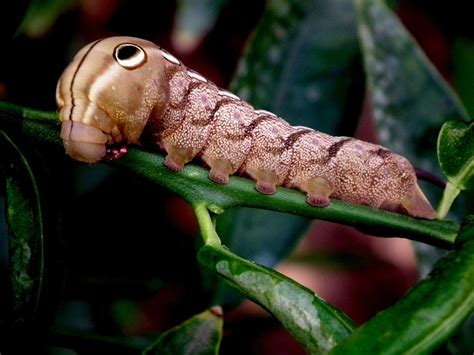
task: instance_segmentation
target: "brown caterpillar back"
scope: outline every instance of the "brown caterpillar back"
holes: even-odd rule
[[[226,183],[230,175],[237,173],[256,180],[256,190],[271,195],[279,185],[306,191],[308,203],[321,207],[330,203],[330,197],[350,202],[407,214],[415,217],[435,219],[435,212],[419,188],[413,167],[406,159],[380,146],[346,137],[334,137],[303,127],[293,127],[275,114],[254,108],[231,93],[221,89],[197,73],[187,68],[171,54],[147,41],[129,37],[111,37],[88,45],[79,52],[60,78],[57,91],[57,103],[61,110],[62,136],[67,151],[73,158],[88,162],[100,160],[105,156],[107,145],[120,142],[154,144],[166,151],[165,166],[177,172],[195,157],[199,157],[210,169],[209,178],[219,183]]]

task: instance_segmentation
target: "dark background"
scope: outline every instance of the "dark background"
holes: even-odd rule
[[[109,336],[152,337],[209,306],[210,295],[203,286],[204,281],[196,262],[196,223],[188,206],[176,196],[136,177],[117,172],[106,166],[86,167],[61,156],[45,175],[53,178],[42,185],[49,204],[56,206],[47,218],[60,221],[55,240],[49,242],[51,283],[49,308],[44,317],[45,324],[52,323],[56,332],[14,334],[9,342],[33,342],[38,352],[67,353],[69,338],[60,335],[70,330]],[[54,9],[54,1],[37,1],[32,9],[28,0],[1,6],[0,99],[28,107],[55,111],[54,91],[58,78],[77,50],[94,39],[115,35],[126,35],[146,38],[165,48],[221,87],[228,87],[248,37],[258,22],[264,10],[265,1],[227,1],[207,29],[191,43],[179,21],[193,23],[192,15],[180,19],[176,1],[159,1],[75,0]],[[401,297],[418,280],[419,274],[414,252],[409,241],[395,242],[390,246],[400,248],[399,255],[387,257],[387,240],[383,246],[377,239],[369,239],[352,229],[323,223],[298,246],[294,257],[327,251],[363,255],[364,264],[349,272],[332,271],[311,267],[300,267],[289,260],[278,269],[319,292],[322,296],[342,309],[358,322],[363,322]],[[473,70],[471,61],[474,57],[473,29],[468,1],[419,1],[399,1],[399,16],[438,69],[458,91],[468,109],[474,110]],[[273,320],[247,301],[239,309],[227,312],[222,353],[294,354],[303,352],[300,346]],[[4,223],[0,228],[0,272],[3,281],[7,278],[5,228]],[[84,341],[85,354],[99,348]],[[55,157],[63,152],[53,151]],[[46,8],[44,15],[36,15]],[[59,346],[50,348],[51,342]]]

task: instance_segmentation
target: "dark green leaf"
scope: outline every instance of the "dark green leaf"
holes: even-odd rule
[[[283,0],[268,2],[266,10],[260,23],[254,34],[241,62],[232,86],[242,98],[248,101],[257,108],[267,109],[281,116],[293,124],[310,126],[331,134],[337,133],[341,123],[353,72],[352,64],[358,52],[355,11],[352,0],[333,1],[329,0],[299,0],[295,1]]]
[[[471,117],[474,117],[474,67],[472,64],[474,61],[474,41],[463,38],[459,38],[455,40],[453,48],[453,58],[454,80],[456,89],[459,95],[466,107]]]
[[[36,110],[0,101],[0,129],[4,130],[7,132],[14,132],[20,136],[27,137],[33,142],[48,143],[61,144],[61,140],[59,132],[60,124],[59,118],[57,112],[48,112]]]
[[[0,131],[0,162],[6,182],[5,189],[6,218],[8,227],[10,270],[10,277],[12,297],[11,317],[14,323],[23,323],[35,319],[42,289],[44,274],[43,226],[38,189],[34,177],[27,161],[19,149],[4,132]]]
[[[298,284],[292,280],[268,268],[250,262],[237,256],[221,246],[206,245],[200,249],[198,256],[199,261],[210,269],[216,272],[226,280],[228,284],[234,288],[245,297],[250,299],[263,307],[279,320],[286,329],[311,353],[326,353],[348,336],[353,331],[355,327],[351,320],[342,313],[316,296],[314,292]]]
[[[222,337],[223,325],[223,317],[222,310],[218,305],[210,309],[191,318],[180,325],[164,333],[148,348],[142,353],[145,354],[196,355],[217,355],[218,353]]]
[[[388,8],[382,0],[357,0],[358,28],[368,84],[379,143],[408,158],[414,166],[437,176],[442,177],[436,154],[437,138],[439,130],[444,122],[449,119],[466,119],[467,114],[461,103],[445,81],[429,61],[395,14]],[[429,270],[439,257],[434,249],[418,248],[419,255],[421,253],[421,267]],[[421,187],[433,205],[440,198],[442,190],[422,182]],[[467,199],[459,201],[457,214],[450,216],[460,221],[472,203]]]
[[[466,218],[456,241],[456,247],[437,263],[429,276],[412,289],[410,293],[395,305],[377,315],[357,330],[343,343],[334,349],[334,354],[413,354],[428,353],[434,350],[452,334],[474,310],[474,215]]]
[[[436,156],[436,137],[440,127],[447,119],[467,119],[467,114],[459,100],[445,81],[429,61],[399,20],[381,0],[357,0],[359,26],[359,33],[363,51],[365,65],[380,142],[384,145],[405,156],[417,166],[433,173],[439,173]]]

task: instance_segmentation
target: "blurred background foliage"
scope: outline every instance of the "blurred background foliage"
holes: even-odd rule
[[[276,321],[248,301],[241,303],[236,294],[220,286],[196,262],[197,228],[192,211],[182,200],[157,186],[104,165],[87,166],[74,162],[55,148],[46,148],[40,154],[33,149],[35,143],[19,140],[37,173],[52,237],[44,242],[47,253],[48,303],[37,323],[53,325],[0,333],[0,343],[8,342],[56,354],[70,354],[115,345],[115,352],[134,352],[137,346],[147,344],[159,334],[217,302],[224,306],[225,316],[222,353],[298,354],[304,351]],[[117,0],[22,0],[11,4],[1,4],[0,19],[2,46],[0,58],[0,99],[28,107],[52,111],[56,109],[54,95],[57,79],[78,49],[94,39],[114,35],[126,35],[147,38],[177,55],[189,67],[195,69],[222,87],[229,87],[248,39],[272,28],[275,38],[262,43],[260,57],[269,60],[252,71],[250,56],[239,67],[239,76],[232,87],[257,107],[272,110],[295,123],[309,125],[334,134],[354,135],[369,141],[377,141],[369,102],[364,101],[364,77],[352,13],[323,6],[328,2],[315,0],[313,8],[326,11],[281,18],[279,29],[267,24],[269,16],[278,16],[290,2],[282,1],[190,0],[141,1]],[[418,251],[422,258],[417,260],[412,243],[406,240],[369,238],[354,229],[325,222],[317,222],[309,226],[307,221],[294,216],[280,216],[270,212],[240,210],[225,214],[218,226],[226,244],[238,254],[277,269],[313,290],[360,323],[397,301],[428,270],[439,253],[432,247],[420,246]],[[436,2],[400,0],[390,2],[402,21],[443,76],[457,91],[470,114],[474,111],[474,34],[466,1],[454,0],[448,5]],[[469,324],[440,350],[455,353],[472,352],[474,341],[468,332],[474,328],[472,317]],[[4,219],[0,219],[0,279],[5,286],[8,278],[7,228]],[[278,41],[278,34],[288,30],[292,36],[307,39],[296,52],[285,47],[285,40],[281,38],[277,53],[270,45]],[[313,105],[292,96],[293,107],[270,90],[269,78],[283,84],[278,87],[283,98],[303,92]],[[318,27],[345,29],[339,32],[327,32],[327,36],[312,36]],[[311,124],[303,120],[319,114],[330,119]],[[307,21],[293,35],[291,19]],[[4,202],[0,195],[0,218],[4,215]],[[306,110],[300,117],[293,117],[300,110]],[[284,57],[289,52],[300,56]],[[313,76],[302,80],[309,71]]]

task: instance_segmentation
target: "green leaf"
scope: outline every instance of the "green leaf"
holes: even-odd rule
[[[463,322],[474,310],[474,216],[468,216],[463,224],[457,238],[455,248],[436,264],[429,276],[422,281],[407,294],[403,299],[393,306],[377,315],[355,331],[344,343],[334,349],[333,354],[418,354],[431,352],[446,340]]]
[[[10,133],[11,132],[19,136],[26,137],[33,143],[51,143],[55,144],[59,147],[62,143],[59,132],[60,126],[59,118],[57,112],[45,112],[0,101],[0,129]]]
[[[200,250],[198,256],[199,261],[207,267],[222,276],[230,286],[234,288],[245,297],[259,304],[280,321],[285,328],[311,353],[326,353],[350,334],[355,328],[351,320],[342,313],[316,296],[314,292],[298,284],[292,280],[270,269],[248,261],[237,256],[221,246],[205,245]]]
[[[349,99],[349,88],[352,83],[354,68],[353,64],[358,52],[354,5],[352,0],[335,1],[331,0],[281,0],[268,2],[260,23],[254,33],[239,65],[235,79],[231,86],[233,90],[255,107],[272,111],[295,125],[309,126],[333,134],[341,133],[341,128],[346,106]],[[308,226],[309,221],[298,216],[251,209],[239,209],[226,212],[218,221],[219,234],[235,253],[249,259],[255,260],[269,267],[273,266],[291,251]],[[221,290],[222,294],[215,299],[220,303],[232,301],[232,294]],[[344,133],[350,133],[356,123],[354,119],[346,128]]]
[[[222,310],[218,305],[204,312],[194,316],[178,326],[169,330],[161,335],[152,345],[143,352],[143,354],[164,354],[177,355],[183,354],[195,355],[218,354],[223,332],[223,317]]]
[[[4,132],[0,130],[0,167],[5,178],[5,190],[6,220],[8,225],[11,295],[11,312],[10,316],[13,323],[21,324],[35,319],[39,307],[44,275],[44,240],[42,215],[38,190],[35,179],[26,159],[18,148]]]
[[[74,6],[79,0],[32,0],[30,4],[20,27],[17,33],[25,33],[29,36],[35,38],[43,36],[51,29],[57,19],[60,15]]]
[[[293,124],[311,126],[327,133],[335,134],[339,131],[348,97],[348,89],[352,79],[354,60],[358,53],[355,11],[352,0],[333,1],[329,0],[268,1],[265,13],[248,46],[241,61],[232,87],[239,95],[257,108],[266,109],[279,115]]]
[[[448,121],[443,126],[440,132],[438,143],[438,155],[440,166],[444,174],[448,177],[449,181],[461,190],[470,189],[474,189],[474,121],[467,123],[460,121]]]
[[[450,182],[444,192],[443,198],[438,209],[438,214],[441,218],[446,215],[454,199],[461,190],[470,190],[474,189],[474,121],[467,123],[460,121],[448,121],[443,125],[438,138],[438,157],[441,169]]]
[[[405,156],[418,167],[439,175],[436,155],[436,133],[444,122],[449,119],[467,120],[468,115],[459,100],[442,77],[436,70],[398,19],[382,0],[357,0],[359,34],[363,52],[365,68],[367,74],[379,139],[382,144]]]

